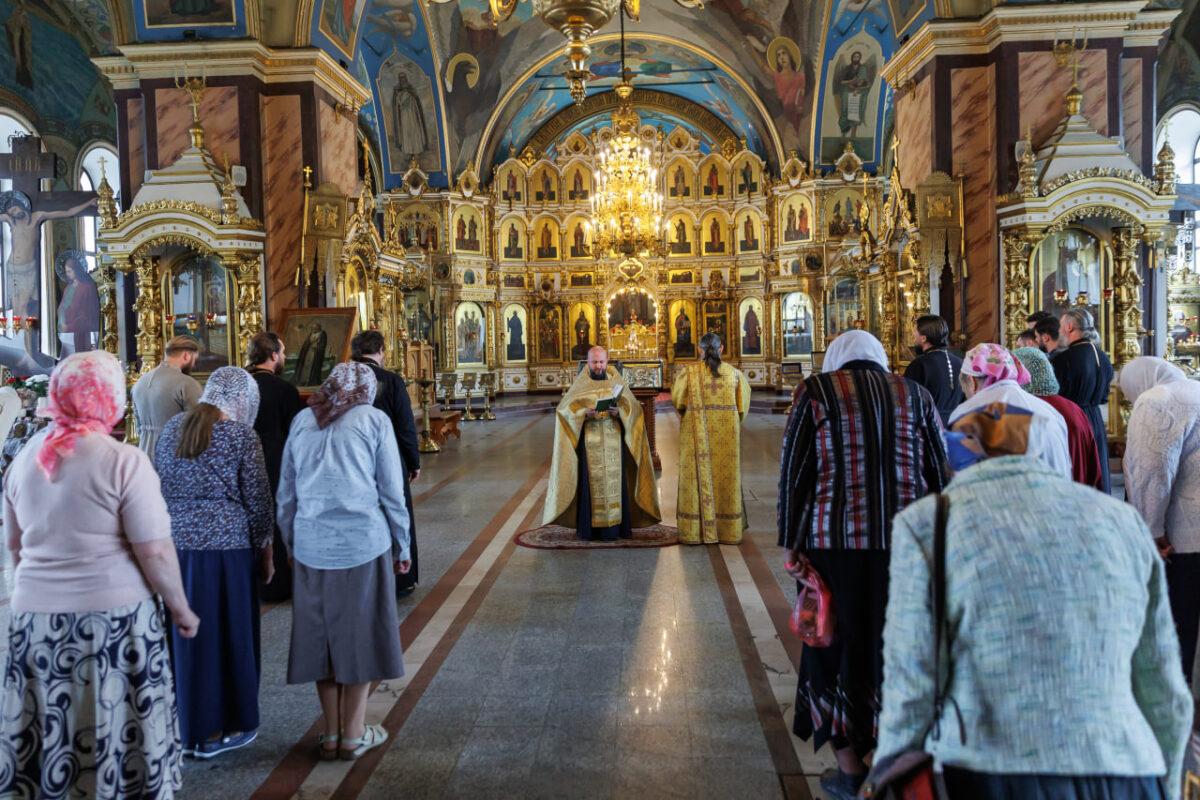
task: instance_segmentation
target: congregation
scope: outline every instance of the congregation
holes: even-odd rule
[[[806,639],[798,669],[794,734],[837,756],[820,784],[830,798],[902,796],[917,753],[933,753],[944,795],[953,798],[1178,798],[1194,713],[1190,689],[1200,627],[1200,386],[1163,358],[1139,356],[1115,375],[1087,309],[1071,309],[1060,318],[1035,314],[1020,349],[982,342],[961,356],[950,351],[948,324],[937,316],[920,317],[913,332],[914,359],[903,375],[892,372],[881,342],[865,330],[844,331],[829,343],[822,366],[795,387],[781,447],[777,521],[785,569],[797,581],[800,611],[815,597],[835,629],[832,639]],[[368,330],[352,339],[353,359],[337,365],[307,401],[281,376],[285,346],[272,332],[251,339],[247,368],[218,367],[201,387],[190,375],[200,348],[186,335],[167,342],[164,360],[131,388],[140,450],[109,436],[126,413],[125,380],[118,360],[103,351],[77,353],[60,362],[49,381],[48,428],[27,442],[4,478],[4,528],[15,571],[8,658],[0,704],[0,797],[171,797],[182,787],[181,759],[211,760],[256,741],[262,668],[259,603],[292,600],[287,682],[314,685],[324,719],[313,759],[354,761],[385,742],[387,731],[366,721],[371,685],[404,675],[397,604],[419,580],[411,485],[421,474],[415,421],[403,378],[383,367],[384,336]],[[643,409],[604,348],[593,347],[556,410],[554,453],[542,520],[575,529],[582,539],[624,540],[664,518]],[[670,398],[681,419],[676,510],[680,544],[738,545],[748,527],[739,457],[751,393],[745,375],[724,360],[721,337],[709,332],[698,340],[700,359],[677,377]],[[1114,379],[1133,406],[1122,463],[1124,502],[1113,496],[1104,408]],[[80,658],[95,658],[117,694],[91,705],[71,673]]]

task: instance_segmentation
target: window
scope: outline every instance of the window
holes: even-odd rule
[[[1156,155],[1168,137],[1175,154],[1175,162],[1178,183],[1196,184],[1197,164],[1200,159],[1200,110],[1189,105],[1179,105],[1164,115],[1160,125],[1155,147]]]
[[[78,188],[85,191],[95,191],[100,184],[102,175],[116,168],[118,161],[116,151],[109,145],[96,143],[90,146],[83,151],[80,161]],[[98,216],[81,218],[80,249],[87,253],[88,271],[94,270],[96,265]],[[119,200],[119,181],[116,186],[109,182],[114,192],[114,197]]]

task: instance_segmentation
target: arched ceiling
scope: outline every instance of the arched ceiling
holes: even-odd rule
[[[749,147],[762,157],[777,157],[773,122],[760,111],[750,94],[728,71],[694,50],[668,39],[626,38],[626,65],[634,73],[634,86],[685,100],[670,118],[669,129],[688,120],[690,104],[716,116],[734,138],[746,138]],[[520,151],[552,117],[575,106],[563,77],[566,62],[556,58],[532,72],[516,85],[512,96],[490,123],[489,141],[481,141],[481,167],[506,159],[510,147]],[[602,39],[593,45],[593,55],[589,64],[592,74],[588,87],[590,96],[611,92],[620,75],[620,42]],[[645,122],[655,110],[662,116],[664,108],[647,108],[642,115]],[[590,124],[606,124],[606,119],[591,120]],[[689,129],[696,130],[695,121],[688,123]]]

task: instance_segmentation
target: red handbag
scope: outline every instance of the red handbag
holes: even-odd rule
[[[795,577],[802,587],[798,595],[790,620],[791,630],[798,635],[806,646],[819,648],[829,646],[834,639],[835,619],[831,592],[817,571],[807,562]]]

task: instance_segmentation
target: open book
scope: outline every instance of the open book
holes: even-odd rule
[[[615,384],[611,396],[599,399],[594,410],[598,413],[605,413],[612,407],[617,405],[619,397],[623,389],[623,384]]]

